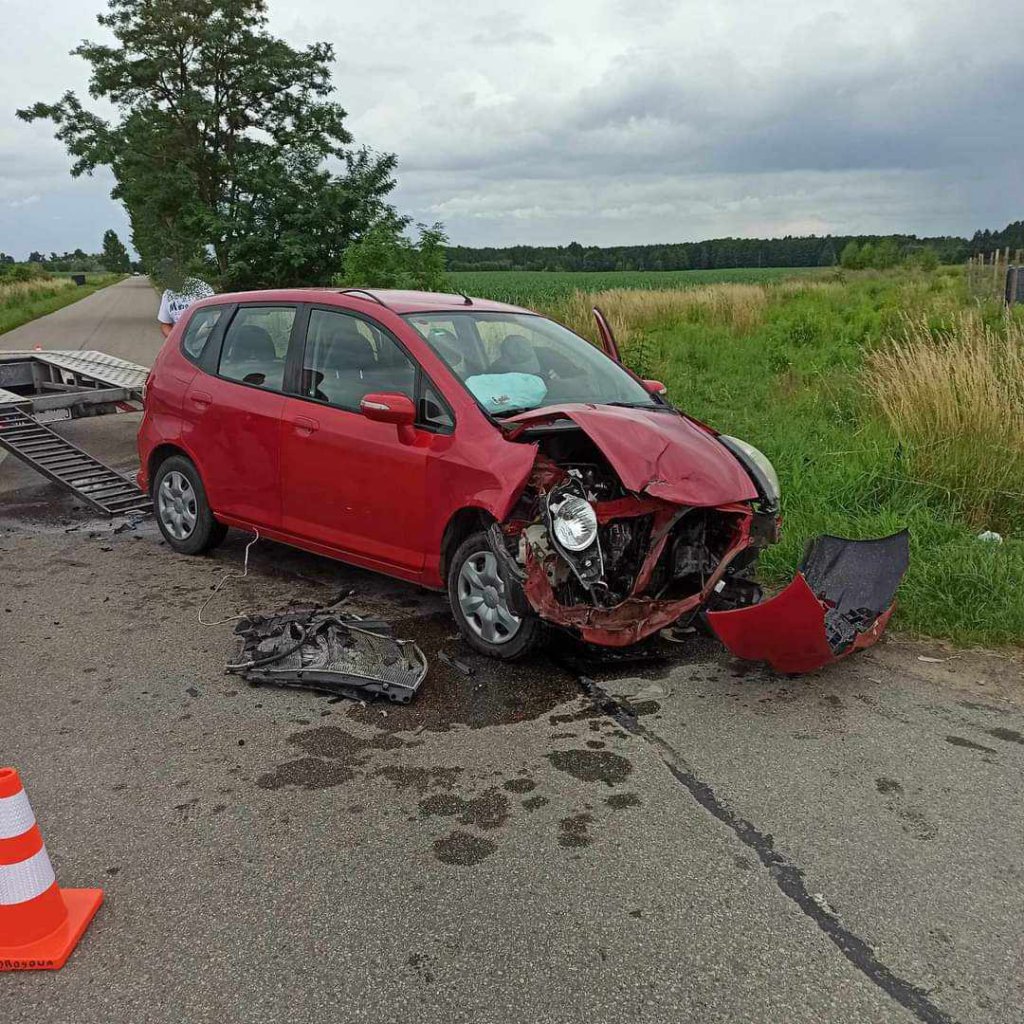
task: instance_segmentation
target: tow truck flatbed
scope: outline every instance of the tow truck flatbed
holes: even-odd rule
[[[150,501],[133,480],[113,470],[46,426],[49,422],[141,410],[148,368],[98,351],[64,350],[38,350],[0,353],[0,448],[9,452],[92,507],[109,515],[145,512]]]

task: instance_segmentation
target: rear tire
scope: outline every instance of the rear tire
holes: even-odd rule
[[[497,560],[485,532],[477,532],[465,539],[456,550],[449,564],[447,586],[452,613],[460,632],[470,646],[480,653],[501,660],[512,660],[522,657],[535,647],[542,637],[543,627],[536,615],[517,616],[510,609],[507,601],[506,586],[498,571]]]
[[[161,463],[154,478],[152,492],[154,514],[161,532],[168,544],[179,553],[195,555],[211,550],[223,541],[228,528],[216,520],[209,505],[200,475],[192,462],[186,456],[176,455],[168,458]]]

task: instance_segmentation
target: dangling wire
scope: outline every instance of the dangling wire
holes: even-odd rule
[[[228,622],[240,620],[247,617],[247,613],[243,612],[215,621],[204,621],[203,613],[208,605],[217,595],[228,580],[246,578],[248,572],[249,556],[250,550],[260,538],[258,530],[253,528],[254,537],[246,544],[244,554],[243,569],[242,573],[229,573],[223,576],[201,607],[198,614],[198,622],[205,626],[217,626]]]

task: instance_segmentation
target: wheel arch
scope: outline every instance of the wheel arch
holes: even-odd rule
[[[440,552],[439,571],[441,580],[446,582],[451,558],[463,540],[476,532],[485,530],[496,521],[493,515],[483,508],[476,506],[468,506],[456,510],[450,517],[443,532]]]

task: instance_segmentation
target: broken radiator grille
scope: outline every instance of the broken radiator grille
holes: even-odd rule
[[[394,702],[407,703],[412,699],[426,675],[427,665],[424,655],[414,641],[397,639],[387,634],[387,625],[325,610],[314,610],[306,613],[259,617],[241,622],[236,630],[242,640],[242,651],[238,663],[228,666],[228,671],[238,673],[251,682],[317,689],[334,694],[359,698],[369,695],[382,695]]]

